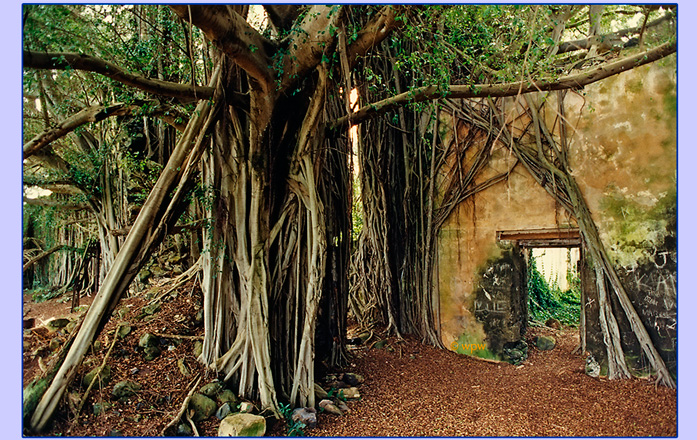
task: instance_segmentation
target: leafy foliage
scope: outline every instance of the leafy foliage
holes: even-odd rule
[[[566,275],[571,288],[562,291],[556,282],[549,284],[537,268],[536,258],[531,257],[528,264],[528,272],[527,283],[529,316],[531,321],[543,323],[550,318],[555,318],[565,325],[574,326],[578,325],[580,314],[581,282],[576,271],[569,269]]]
[[[286,433],[288,437],[295,437],[304,436],[304,428],[307,426],[303,423],[298,421],[292,421],[292,414],[293,410],[290,404],[284,404],[280,403],[279,406],[280,411],[286,421],[287,429]]]

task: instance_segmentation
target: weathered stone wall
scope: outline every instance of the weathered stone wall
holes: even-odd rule
[[[632,70],[587,87],[578,93],[568,93],[565,102],[567,120],[573,128],[570,132],[570,163],[606,246],[645,325],[668,364],[674,367],[676,318],[675,223],[676,187],[676,66],[673,58]],[[459,206],[440,231],[438,247],[438,286],[440,295],[442,340],[445,346],[455,349],[457,341],[485,344],[491,353],[479,353],[494,358],[499,346],[506,341],[489,335],[491,323],[477,311],[477,305],[487,281],[483,275],[506,259],[507,251],[496,242],[496,231],[547,228],[563,228],[574,226],[574,222],[532,178],[520,164],[513,171],[508,180],[475,195]],[[487,169],[478,179],[478,183],[509,169],[516,161],[505,147],[496,145]],[[632,338],[622,311],[617,310],[633,366],[637,371],[646,365]],[[602,340],[589,334],[589,349],[602,352]],[[516,324],[510,324],[506,339],[514,340]],[[511,298],[512,292],[509,285],[507,294],[502,286],[498,296]],[[550,123],[556,116],[551,110],[545,116]],[[591,323],[587,331],[596,332],[600,330]],[[586,290],[592,303],[594,288]],[[508,107],[515,109],[513,100]],[[557,109],[553,102],[548,108]]]

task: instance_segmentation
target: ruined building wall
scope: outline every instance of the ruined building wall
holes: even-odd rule
[[[626,72],[566,95],[565,104],[570,131],[570,164],[591,211],[603,241],[618,269],[629,295],[669,367],[675,369],[676,300],[676,66],[673,58]],[[507,180],[471,197],[455,210],[440,231],[438,246],[438,286],[440,297],[442,341],[447,348],[462,350],[461,344],[479,343],[473,355],[496,357],[503,343],[522,338],[525,328],[519,314],[527,313],[520,297],[524,292],[514,266],[520,261],[520,248],[496,242],[496,231],[574,227],[574,222],[533,179],[522,165],[517,165]],[[510,169],[516,160],[502,145],[495,145],[489,165],[478,179],[477,183]],[[615,307],[629,354],[628,361],[637,372],[646,366],[621,310]],[[597,328],[592,322],[588,329],[589,349],[602,358],[604,347]],[[593,315],[593,287],[585,283],[590,305],[587,309],[590,321],[598,320]],[[506,105],[514,113],[517,103],[511,99]],[[546,116],[550,122],[555,115],[549,111]]]

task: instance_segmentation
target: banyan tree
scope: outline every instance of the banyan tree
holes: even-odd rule
[[[571,91],[676,53],[674,7],[636,6],[598,5],[516,6],[276,5],[253,7],[244,5],[98,6],[24,6],[24,94],[43,103],[34,118],[26,118],[24,150],[26,185],[46,186],[57,181],[76,189],[94,222],[93,237],[100,245],[99,292],[48,379],[35,408],[25,409],[31,430],[44,430],[88,348],[151,254],[168,234],[198,220],[201,252],[191,269],[200,273],[204,307],[204,345],[199,360],[264,408],[278,415],[279,401],[299,406],[315,406],[315,371],[344,363],[347,315],[352,314],[361,325],[419,337],[440,347],[438,299],[432,291],[439,228],[459,202],[506,179],[506,173],[482,183],[474,178],[486,164],[492,143],[501,142],[578,224],[605,300],[600,316],[612,377],[626,377],[616,320],[606,298],[616,296],[661,383],[675,384],[625,293],[569,167],[562,125],[551,129],[540,116],[543,94]],[[151,181],[137,209],[129,209],[127,181],[136,179],[121,166],[138,135],[148,153]],[[501,109],[505,96],[527,101],[525,137],[516,135]],[[364,224],[354,243],[352,239],[352,208],[360,197]],[[443,145],[444,133],[461,123],[470,127],[464,139]],[[74,158],[91,154],[102,158],[86,166]],[[621,18],[638,16],[638,25]]]

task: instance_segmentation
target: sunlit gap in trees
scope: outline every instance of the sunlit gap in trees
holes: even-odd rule
[[[577,271],[577,263],[579,259],[580,252],[578,248],[532,248],[531,255],[536,260],[538,269],[550,286],[556,285],[563,291],[570,289],[567,273]]]

